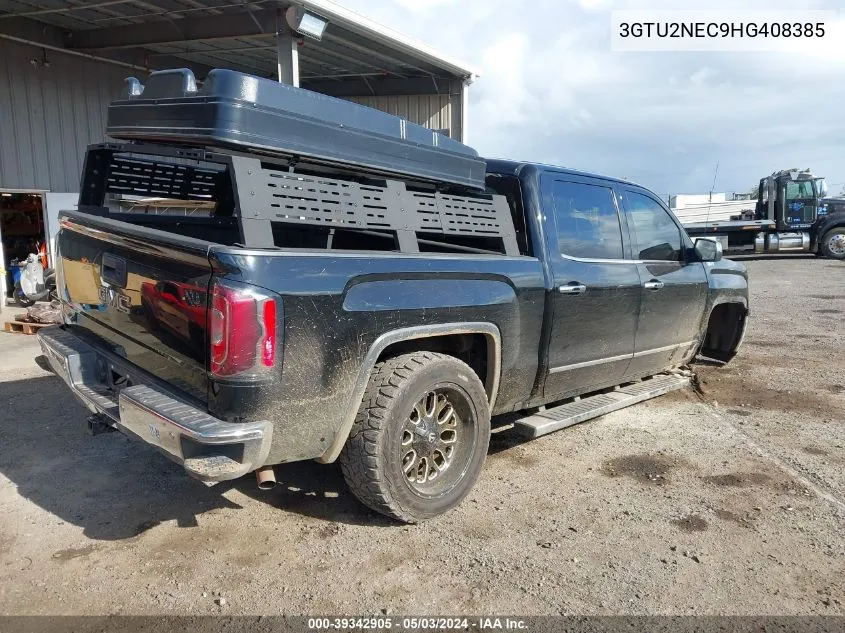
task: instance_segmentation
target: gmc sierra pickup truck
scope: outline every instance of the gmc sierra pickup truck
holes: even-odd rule
[[[65,324],[39,330],[41,346],[53,369],[90,410],[92,431],[119,430],[156,447],[201,481],[218,482],[256,472],[261,486],[274,483],[272,465],[300,460],[340,461],[347,484],[364,505],[399,520],[416,523],[456,506],[477,480],[486,456],[493,416],[515,412],[517,430],[533,438],[689,383],[681,368],[698,353],[727,363],[738,352],[748,315],[747,273],[742,265],[722,258],[718,243],[703,239],[694,244],[665,204],[650,191],[629,182],[552,166],[508,161],[480,161],[472,150],[388,115],[316,95],[317,106],[339,109],[320,123],[326,126],[348,114],[331,146],[308,153],[306,138],[294,149],[283,148],[278,117],[296,126],[294,99],[312,99],[304,90],[217,70],[201,86],[185,71],[153,74],[143,92],[136,80],[128,80],[125,97],[109,115],[111,135],[131,142],[92,146],[87,153],[78,210],[63,212],[60,219],[58,281]],[[133,106],[173,109],[137,128],[131,126]],[[359,164],[342,156],[345,142],[363,144]],[[267,127],[253,118],[263,113],[277,122]],[[248,108],[238,100],[252,89]]]

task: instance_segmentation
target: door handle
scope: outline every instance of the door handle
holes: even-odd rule
[[[652,290],[658,290],[664,288],[664,282],[657,280],[651,280],[644,283],[643,286],[645,289]]]
[[[577,283],[571,283],[559,287],[559,291],[564,294],[571,295],[579,295],[585,293],[587,289],[586,285]]]

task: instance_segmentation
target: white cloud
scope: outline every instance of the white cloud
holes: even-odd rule
[[[705,67],[700,69],[694,73],[690,77],[690,82],[695,85],[703,85],[707,83],[709,79],[714,77],[717,75],[716,71],[709,67]]]
[[[396,4],[415,14],[424,14],[432,12],[434,10],[443,10],[448,5],[458,4],[459,0],[395,0]]]
[[[531,61],[527,58],[528,46],[528,37],[523,33],[511,33],[500,36],[484,49],[481,55],[481,71],[482,77],[492,76],[496,78],[496,82],[485,82],[481,80],[476,84],[479,97],[474,104],[473,118],[478,118],[484,122],[482,129],[493,122],[501,125],[526,124],[532,108],[532,96],[526,81],[525,66]]]

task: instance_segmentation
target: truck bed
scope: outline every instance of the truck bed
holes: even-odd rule
[[[386,332],[442,331],[453,335],[458,323],[477,325],[455,352],[482,375],[502,375],[500,405],[507,409],[530,392],[536,377],[545,289],[543,269],[537,258],[522,256],[515,235],[515,216],[506,196],[478,191],[454,192],[335,170],[331,176],[283,168],[279,164],[229,150],[133,143],[90,146],[86,159],[78,210],[62,212],[59,240],[62,297],[68,309],[67,330],[96,352],[105,368],[115,359],[159,379],[156,392],[174,389],[189,396],[199,413],[221,421],[270,420],[275,431],[267,459],[277,462],[337,455],[335,440],[360,401],[363,387]],[[139,378],[117,366],[94,384],[112,403],[120,400],[116,393],[136,385]]]
[[[330,443],[361,400],[361,392],[379,351],[391,342],[382,336],[386,332],[432,331],[454,334],[467,324],[476,324],[491,340],[485,356],[476,356],[473,345],[466,348],[466,363],[502,377],[496,384],[495,412],[509,411],[530,391],[536,377],[545,292],[543,269],[537,257],[473,254],[339,252],[311,249],[252,249],[206,242],[112,218],[70,211],[62,213],[59,245],[63,283],[62,294],[69,315],[64,329],[109,361],[112,357],[162,381],[164,388],[190,395],[199,412],[220,420],[269,420],[273,428],[269,463],[336,455],[340,448]],[[216,290],[221,284],[227,288],[254,290],[277,301],[277,359],[265,379],[249,381],[215,375],[211,368],[209,320]],[[114,403],[123,389],[139,385],[139,378],[115,365],[94,387]]]

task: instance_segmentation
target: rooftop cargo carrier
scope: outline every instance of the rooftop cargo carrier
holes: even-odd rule
[[[235,150],[306,159],[332,165],[354,165],[358,170],[474,189],[484,189],[485,163],[472,148],[439,133],[377,110],[274,81],[223,69],[212,70],[200,85],[188,68],[153,72],[143,86],[135,77],[128,78],[121,98],[109,105],[106,134],[117,139],[205,146],[227,147]]]

